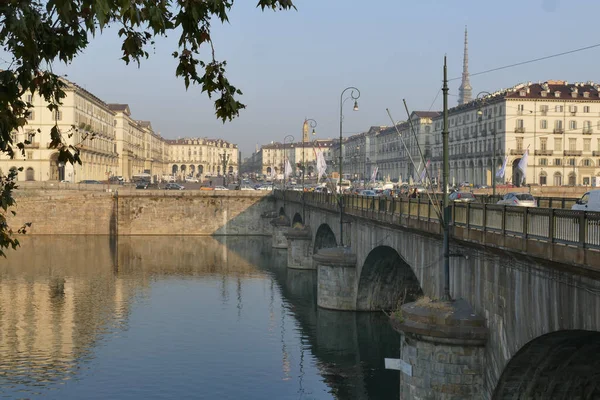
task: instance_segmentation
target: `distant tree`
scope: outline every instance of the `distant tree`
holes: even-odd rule
[[[37,93],[45,99],[51,112],[58,109],[65,95],[63,82],[52,70],[53,62],[69,63],[88,46],[90,39],[112,25],[119,27],[118,34],[125,63],[135,62],[139,65],[142,59],[149,57],[148,48],[153,46],[155,38],[172,33],[179,35],[178,47],[171,55],[179,61],[174,75],[183,78],[186,89],[192,84],[197,84],[214,102],[216,117],[224,122],[235,118],[245,106],[235,98],[243,93],[230,83],[225,74],[226,61],[217,61],[211,34],[211,21],[228,22],[228,14],[234,4],[233,0],[0,0],[0,40],[4,50],[12,59],[7,61],[8,66],[0,72],[0,151],[12,158],[18,150],[24,155],[24,145],[29,142],[13,143],[12,133],[27,125],[26,113],[32,105],[23,100],[23,95]],[[6,222],[6,215],[14,204],[13,192],[17,173],[13,171],[0,178],[0,204],[4,212],[0,214],[0,256],[8,246],[15,248],[18,244]],[[74,126],[67,132],[61,132],[57,124],[51,130],[50,148],[58,149],[60,162],[81,163],[78,148],[64,143],[63,138],[71,135],[79,128]],[[295,8],[291,0],[257,0],[260,9],[283,10]],[[200,60],[200,52],[205,47],[209,61]]]

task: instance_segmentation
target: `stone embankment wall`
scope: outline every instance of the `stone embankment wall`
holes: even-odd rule
[[[225,192],[180,192],[144,191],[122,194],[99,192],[45,190],[16,191],[17,209],[17,216],[8,218],[10,227],[15,231],[26,222],[33,223],[27,234],[36,235],[54,235],[58,234],[95,235],[113,234],[124,235],[252,235],[271,234],[271,228],[261,214],[273,210],[274,202],[263,192],[243,192],[237,191]]]

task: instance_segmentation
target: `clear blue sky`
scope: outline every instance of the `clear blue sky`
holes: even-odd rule
[[[335,137],[339,135],[339,96],[344,87],[355,86],[361,90],[360,111],[353,113],[351,104],[345,104],[344,135],[365,131],[372,125],[390,125],[385,109],[389,107],[396,121],[407,118],[401,99],[406,99],[410,110],[428,110],[441,85],[443,55],[448,56],[450,78],[459,77],[461,72],[464,28],[468,24],[471,73],[590,45],[600,43],[597,17],[600,13],[600,0],[505,0],[501,1],[383,0],[366,1],[348,0],[296,0],[297,11],[263,13],[254,7],[256,0],[237,0],[231,15],[230,24],[214,26],[213,37],[218,58],[227,60],[230,81],[244,92],[241,101],[248,105],[237,120],[224,124],[216,120],[212,104],[195,86],[186,92],[183,81],[175,78],[175,62],[170,55],[176,48],[176,36],[158,40],[154,54],[138,68],[120,61],[120,44],[113,29],[93,40],[88,49],[69,66],[55,66],[55,71],[68,74],[69,78],[108,102],[129,103],[135,119],[150,120],[154,128],[167,138],[191,136],[220,137],[239,144],[245,158],[252,152],[255,145],[282,140],[286,134],[292,134],[300,141],[302,124],[305,117],[317,119],[317,138]],[[600,60],[600,48],[471,78],[474,95],[483,90],[492,91],[512,86],[520,82],[553,79],[576,81],[600,80],[597,73]],[[456,105],[459,81],[452,81],[450,88],[450,105]],[[441,94],[432,108],[438,111],[441,107]]]

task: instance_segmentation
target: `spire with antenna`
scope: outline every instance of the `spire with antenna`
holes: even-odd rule
[[[459,94],[458,103],[459,105],[467,103],[472,100],[472,88],[470,84],[469,78],[468,65],[468,39],[467,28],[465,25],[464,51],[463,62],[463,68],[461,85],[459,88]]]

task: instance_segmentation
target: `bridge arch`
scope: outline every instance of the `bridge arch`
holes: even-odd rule
[[[409,264],[408,265],[394,248],[387,246],[378,246],[370,251],[363,265],[358,286],[356,309],[362,311],[389,310],[397,308],[400,301],[405,297],[406,302],[414,301],[422,292],[418,279]]]
[[[292,226],[297,223],[303,224],[302,215],[301,217],[300,213],[295,213],[292,220]]]
[[[337,247],[337,243],[335,235],[331,229],[328,224],[321,224],[317,230],[315,236],[313,254],[316,254],[320,249],[324,248],[328,248]]]
[[[514,355],[505,368],[494,392],[493,399],[498,400],[529,399],[549,399],[562,398],[595,399],[600,397],[600,336],[600,332],[579,330],[565,330],[543,335],[529,342]]]

